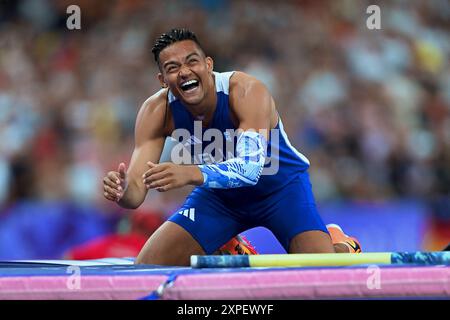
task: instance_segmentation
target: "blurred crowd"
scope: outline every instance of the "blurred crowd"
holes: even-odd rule
[[[103,199],[101,179],[107,171],[116,169],[120,161],[128,162],[134,145],[133,137],[136,114],[142,102],[160,88],[156,76],[158,71],[150,51],[155,38],[161,33],[175,27],[186,27],[196,32],[206,52],[214,58],[216,71],[243,70],[259,78],[270,89],[293,145],[310,159],[313,188],[318,201],[332,201],[344,199],[381,200],[408,198],[431,200],[449,196],[450,182],[450,3],[444,0],[416,1],[376,1],[381,10],[381,30],[369,30],[366,25],[368,1],[351,0],[325,1],[206,1],[123,0],[119,1],[65,1],[24,0],[3,2],[0,6],[0,207],[24,199],[54,200],[69,199],[98,206],[117,207]],[[151,194],[145,205],[168,214],[180,203],[184,194],[184,190],[164,194]],[[77,3],[81,9],[81,30],[68,30],[66,7]]]

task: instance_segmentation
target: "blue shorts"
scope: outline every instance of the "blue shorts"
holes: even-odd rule
[[[194,189],[180,209],[170,217],[169,221],[176,223],[188,231],[201,246],[206,254],[211,254],[239,233],[255,227],[261,226],[270,229],[288,253],[291,239],[298,234],[306,231],[319,230],[328,233],[327,229],[318,213],[313,194],[308,172],[306,171],[299,174],[278,191],[257,200],[239,197],[232,199],[226,199],[213,189],[198,187]]]

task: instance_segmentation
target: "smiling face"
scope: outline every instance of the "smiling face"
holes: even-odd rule
[[[215,92],[214,83],[212,76],[213,62],[211,58],[206,56],[195,42],[191,40],[183,40],[172,44],[161,51],[159,55],[159,65],[161,72],[157,75],[162,85],[167,85],[173,94],[185,104],[193,106],[198,105],[205,101],[209,93]]]

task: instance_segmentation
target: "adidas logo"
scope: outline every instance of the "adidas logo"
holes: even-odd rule
[[[191,209],[186,209],[182,211],[179,211],[178,214],[184,215],[184,216],[189,218],[190,220],[195,221],[195,208],[189,208]]]

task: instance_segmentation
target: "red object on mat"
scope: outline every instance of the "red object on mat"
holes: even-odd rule
[[[147,240],[146,236],[139,234],[130,233],[128,234],[114,234],[105,236],[101,238],[95,239],[87,243],[74,247],[67,253],[66,257],[67,259],[82,260],[118,257],[116,258],[133,257],[137,256]]]
[[[67,259],[82,260],[108,258],[136,257],[139,253],[149,237],[163,222],[162,216],[159,214],[153,214],[146,212],[136,211],[127,217],[131,227],[131,231],[129,233],[121,234],[122,233],[106,235],[92,240],[86,243],[71,248],[66,254],[64,258]]]

